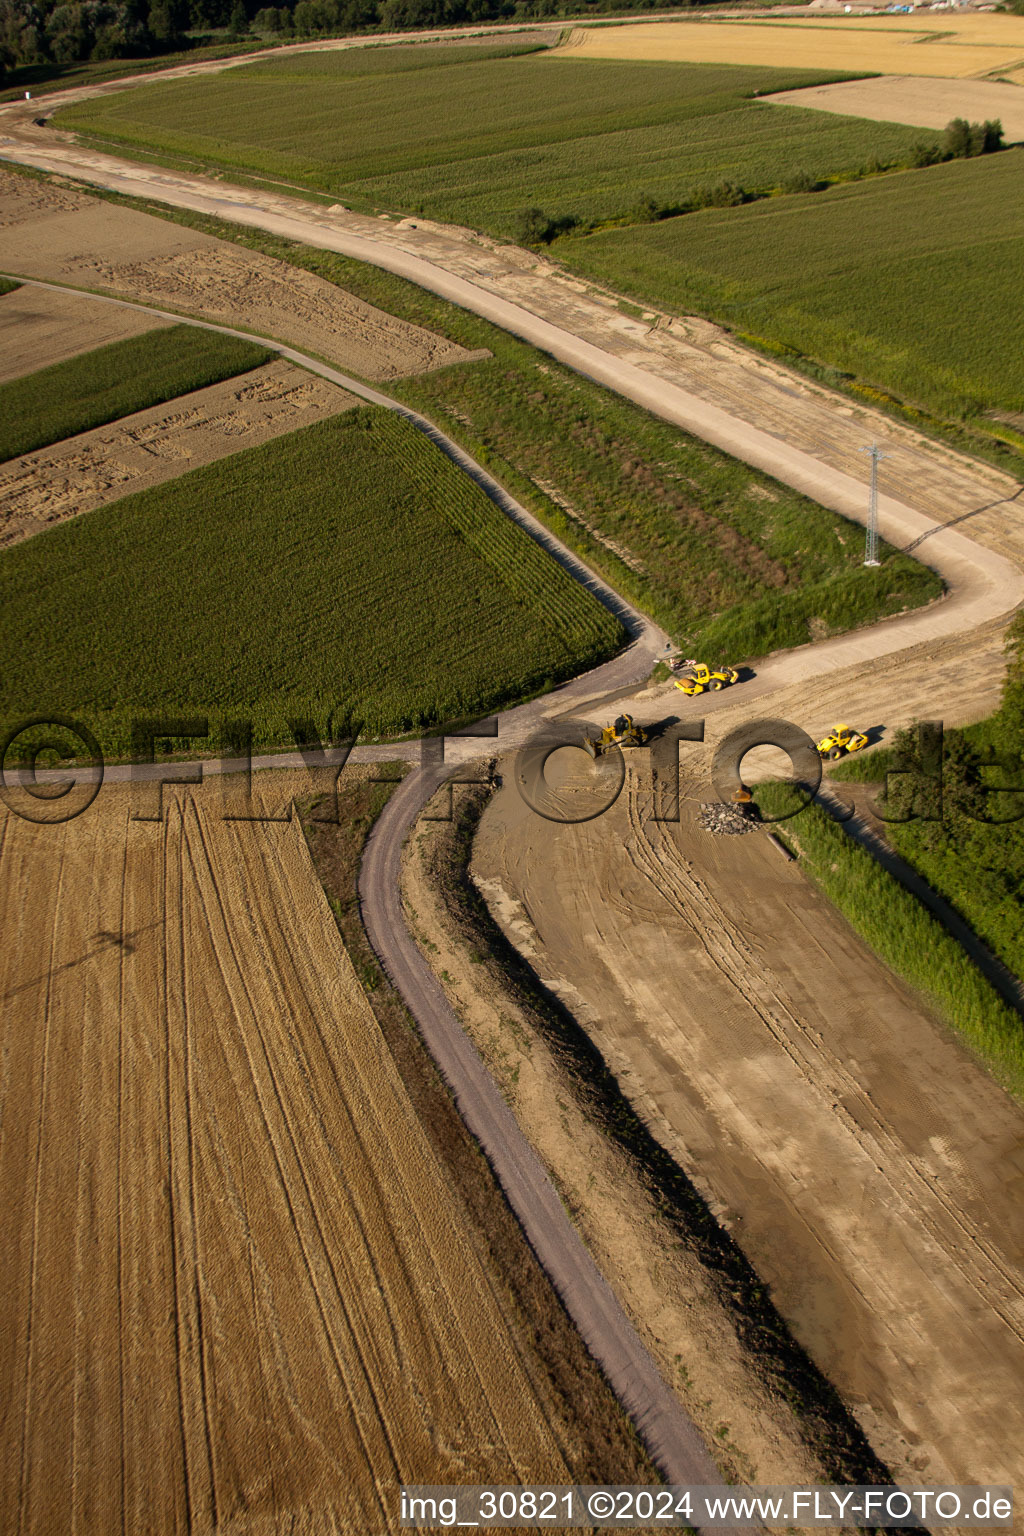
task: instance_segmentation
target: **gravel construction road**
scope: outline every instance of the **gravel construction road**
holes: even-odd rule
[[[994,700],[976,681],[957,694],[958,656],[982,656],[990,670],[1007,616],[1024,599],[1014,483],[797,380],[782,401],[781,371],[761,364],[712,337],[627,321],[612,305],[524,253],[508,253],[459,231],[424,230],[317,209],[122,162],[21,130],[0,142],[1,156],[258,226],[387,267],[504,326],[591,376],[844,513],[864,517],[863,461],[855,459],[865,435],[892,449],[891,484],[901,495],[881,497],[881,531],[893,544],[910,544],[946,578],[951,594],[929,609],[763,663],[745,705],[799,684],[827,699],[831,682],[853,682],[867,701],[879,663],[925,659],[920,688],[936,702],[935,659],[949,661],[951,689],[941,688],[941,708],[980,713]],[[371,939],[434,1047],[471,1126],[487,1147],[504,1186],[583,1331],[626,1402],[647,1404],[642,1421],[661,1464],[680,1480],[705,1480],[694,1459],[706,1456],[665,1390],[661,1405],[649,1397],[659,1378],[652,1379],[599,1276],[586,1273],[589,1260],[538,1165],[533,1167],[518,1130],[440,996],[403,923],[397,889],[397,856],[405,831],[448,767],[435,764],[403,786],[378,826],[363,866],[362,897]],[[635,615],[633,645],[611,664],[502,719],[496,751],[514,743],[544,716],[589,704],[592,711],[643,679],[665,639]],[[366,399],[391,401],[282,345],[277,350]],[[504,275],[523,277],[513,300],[499,296]],[[874,698],[892,701],[892,675],[878,685]],[[447,449],[469,469],[465,454],[450,444]],[[0,126],[9,135],[13,126],[9,111]],[[479,755],[480,744],[469,742],[466,755]],[[697,394],[698,373],[710,386]],[[564,563],[580,564],[561,550]]]

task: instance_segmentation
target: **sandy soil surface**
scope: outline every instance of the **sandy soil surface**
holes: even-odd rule
[[[107,786],[88,813],[62,827],[35,827],[0,810],[0,911],[3,923],[0,1184],[10,1243],[0,1306],[0,1371],[6,1426],[0,1463],[0,1496],[8,1525],[42,1536],[58,1531],[365,1532],[395,1529],[398,1482],[566,1482],[566,1426],[539,1370],[528,1326],[509,1314],[507,1294],[479,1258],[472,1231],[420,1126],[339,938],[296,823],[248,825],[221,820],[218,801],[166,792],[164,824],[128,820],[128,791]]]
[[[574,28],[564,46],[574,57],[722,63],[812,68],[932,76],[979,77],[1004,71],[1024,62],[1024,20],[1018,17],[980,13],[947,12],[937,15],[834,18],[811,15],[745,24],[741,21],[721,23],[666,21],[633,23],[612,27]]]
[[[275,361],[244,375],[192,393],[16,459],[0,467],[0,547],[13,544],[48,527],[138,491],[171,480],[200,465],[220,459],[358,404],[354,396],[283,361]]]
[[[776,93],[761,99],[781,104],[811,108],[838,114],[936,129],[944,128],[951,119],[958,116],[973,121],[1001,120],[1007,144],[1024,140],[1024,90],[1020,85],[990,80],[959,80],[893,75]]]
[[[641,320],[621,311],[616,298],[563,271],[548,259],[461,229],[408,219],[397,222],[299,203],[293,199],[132,164],[57,140],[50,130],[25,127],[24,103],[0,109],[0,154],[51,170],[69,171],[105,186],[210,213],[382,266],[496,323],[656,413],[857,520],[866,516],[868,463],[863,446],[875,441],[887,456],[881,478],[881,532],[893,538],[886,521],[889,498],[921,510],[940,523],[967,524],[971,537],[1013,557],[1017,544],[1019,482],[922,437],[913,430],[746,350],[710,321],[648,312]],[[118,223],[103,221],[120,210],[93,203],[103,263],[116,261]],[[324,352],[315,338],[309,349]]]
[[[683,1244],[629,1158],[595,1124],[574,1073],[553,1054],[532,1016],[497,963],[468,940],[447,906],[435,865],[447,828],[424,817],[409,842],[403,867],[403,892],[407,916],[468,1033],[538,1153],[556,1178],[558,1187],[588,1245],[671,1386],[704,1435],[724,1473],[740,1482],[772,1484],[829,1481],[788,1401],[760,1378],[740,1332],[737,1315],[692,1247]],[[500,907],[520,940],[523,927],[498,882],[481,879],[481,890]]]
[[[73,295],[48,292],[26,286],[0,297],[0,383],[116,341],[168,324],[154,316],[114,309],[110,306]]]
[[[290,341],[368,379],[382,381],[466,360],[473,354],[426,329],[395,319],[314,275],[134,210],[106,205],[81,194],[0,172],[0,270],[42,278],[53,278]]]
[[[472,869],[497,921],[587,1028],[649,1126],[693,1179],[754,1263],[795,1332],[854,1408],[879,1452],[907,1477],[1015,1481],[1022,1475],[1024,1299],[1019,1270],[1024,1251],[1024,1116],[907,990],[895,980],[762,834],[716,838],[696,825],[696,811],[711,792],[699,778],[685,781],[681,824],[654,823],[644,765],[634,758],[623,796],[608,815],[576,827],[555,826],[526,809],[511,783],[494,798],[476,844]],[[565,771],[571,782],[590,773],[574,755]]]

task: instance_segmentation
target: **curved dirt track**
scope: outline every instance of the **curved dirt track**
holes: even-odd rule
[[[633,1408],[663,1467],[678,1481],[716,1481],[696,1434],[671,1398],[565,1216],[558,1199],[438,989],[404,924],[398,893],[397,866],[402,839],[424,803],[449,770],[437,767],[408,781],[393,799],[368,848],[360,889],[371,940],[424,1030],[469,1123],[492,1157],[506,1191],[582,1331],[625,1402]],[[834,466],[752,428],[748,423],[534,314],[424,260],[349,234],[328,237],[316,219],[281,219],[249,208],[240,222],[257,223],[313,244],[336,248],[405,275],[516,332],[593,377],[853,517],[862,505],[862,486]],[[978,632],[995,642],[1006,616],[1024,597],[1024,579],[1015,559],[939,522],[908,503],[882,498],[882,531],[893,543],[915,543],[950,585],[950,596],[930,609],[771,660],[762,669],[748,702],[784,687],[848,669],[851,678],[869,679],[881,654],[891,663],[920,647],[918,654],[940,654],[954,639],[966,647]],[[545,715],[640,682],[664,639],[636,617],[634,645],[622,657],[546,699],[501,717],[498,751],[516,740]],[[187,180],[129,167],[128,189],[176,203]],[[357,382],[280,344],[279,351],[368,400],[397,408],[426,429],[430,424]],[[192,205],[225,215],[224,198],[184,189]],[[446,439],[446,450],[483,483],[490,478]],[[531,520],[495,487],[504,510]],[[90,157],[104,163],[101,174],[123,180],[107,157]],[[583,568],[567,550],[558,555],[581,575]]]
[[[518,1126],[418,951],[402,917],[399,874],[402,845],[410,824],[457,765],[454,761],[410,777],[393,796],[368,845],[360,882],[362,908],[370,940],[414,1014],[471,1130],[483,1147],[529,1239],[581,1333],[668,1479],[677,1483],[716,1484],[720,1475],[699,1434],[670,1390],[568,1218],[551,1181]],[[610,662],[538,700],[507,713],[500,721],[519,738],[543,720],[555,702],[560,713],[576,700],[642,683],[665,642],[662,632],[622,601],[530,516],[485,470],[421,416],[367,386],[278,343],[268,345],[372,403],[397,411],[426,433],[487,491],[505,513],[523,523],[577,579],[607,602],[632,631],[632,643]],[[123,765],[106,770],[110,782],[159,777],[166,769],[139,773]],[[254,759],[253,766],[302,767],[299,753]],[[374,760],[384,755],[379,749],[364,748],[356,756]],[[398,749],[393,755],[417,756],[418,744]],[[230,771],[231,763],[206,764],[206,771]],[[194,770],[194,765],[174,765],[183,777]],[[479,743],[466,742],[478,754]]]

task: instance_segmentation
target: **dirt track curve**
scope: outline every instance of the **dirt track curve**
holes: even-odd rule
[[[428,763],[393,796],[369,843],[359,888],[371,941],[416,1017],[470,1127],[490,1156],[506,1193],[586,1340],[641,1427],[661,1466],[675,1482],[718,1481],[703,1443],[677,1405],[565,1214],[557,1195],[404,926],[397,871],[403,839],[428,798],[458,764],[455,753],[451,764]],[[391,224],[374,240],[373,219],[358,220],[359,233],[320,212],[197,178],[182,177],[21,135],[0,140],[0,156],[259,227],[385,267],[483,316],[628,397],[851,517],[863,519],[863,484],[830,449],[804,437],[798,447],[665,377],[660,338],[653,339],[648,358],[640,336],[632,338],[629,357],[615,353],[395,242]],[[1008,616],[1024,599],[1014,488],[1007,479],[926,444],[909,444],[909,436],[879,418],[879,436],[893,432],[905,465],[901,498],[881,497],[880,530],[894,545],[912,545],[946,580],[950,595],[928,609],[766,661],[745,703],[827,674],[819,693],[840,672],[865,678],[883,656],[888,664],[917,655],[954,659],[982,638],[991,654]],[[612,605],[634,632],[631,647],[610,664],[500,718],[495,751],[507,750],[543,719],[632,688],[645,677],[665,638],[612,593],[444,435],[402,405],[281,343],[277,351],[367,400],[399,410],[429,434],[513,516],[517,517],[580,579]],[[933,487],[944,476],[952,489],[945,503]],[[915,459],[921,471],[921,499],[913,495]],[[729,707],[724,699],[706,702],[702,714]],[[920,685],[934,701],[937,684],[924,677]],[[383,757],[379,749],[356,750],[359,757]],[[819,411],[824,392],[806,391]],[[479,755],[480,743],[468,742],[465,756]],[[131,777],[131,769],[114,770],[109,778]],[[259,760],[280,765],[288,758]]]

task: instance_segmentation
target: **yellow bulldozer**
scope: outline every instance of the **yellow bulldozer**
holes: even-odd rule
[[[711,670],[706,664],[694,662],[689,664],[681,677],[675,681],[674,686],[688,696],[695,696],[707,691],[717,691],[739,681],[739,671],[729,666]]]
[[[817,743],[817,749],[820,757],[836,761],[845,755],[859,750],[868,745],[868,737],[854,730],[846,724],[841,723],[834,726],[830,732]]]
[[[648,740],[647,733],[627,714],[622,714],[610,725],[604,728],[599,738],[585,737],[583,743],[587,752],[595,759],[614,747],[643,746]]]

